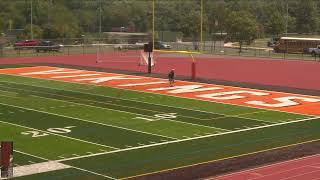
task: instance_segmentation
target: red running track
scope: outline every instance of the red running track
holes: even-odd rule
[[[210,179],[211,180],[320,180],[320,154],[308,157],[289,161],[284,162],[271,165],[253,169],[240,172],[223,176]]]
[[[320,90],[320,63],[318,62],[291,60],[259,58],[229,57],[216,56],[216,57],[197,58],[197,78],[221,80],[235,82],[243,82],[266,85],[280,86],[304,89],[316,90]],[[0,64],[34,63],[52,63],[83,66],[136,71],[146,72],[147,67],[138,66],[139,59],[134,53],[130,52],[122,56],[109,54],[105,59],[112,59],[114,62],[106,62],[96,63],[96,55],[81,55],[59,56],[25,58],[0,58]],[[157,63],[152,72],[163,74],[167,74],[170,69],[175,68],[176,70],[176,74],[191,77],[191,58],[172,58],[161,57],[157,59]],[[119,63],[114,61],[126,61]]]

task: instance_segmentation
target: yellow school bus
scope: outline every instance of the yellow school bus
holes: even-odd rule
[[[274,47],[274,52],[279,53],[308,53],[308,49],[311,48],[318,47],[316,46],[320,45],[320,38],[306,38],[288,37],[281,37]]]

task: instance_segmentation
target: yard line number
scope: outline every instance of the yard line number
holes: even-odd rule
[[[162,114],[156,114],[152,116],[154,117],[136,117],[132,119],[139,119],[149,121],[156,121],[160,120],[173,119],[177,118],[177,113],[166,113]]]
[[[71,132],[71,129],[75,127],[76,126],[67,126],[69,127],[59,128],[49,128],[45,131],[52,133],[61,134],[66,134]],[[34,138],[47,136],[51,134],[43,132],[42,132],[34,130],[29,131],[21,132],[22,135],[28,135]]]

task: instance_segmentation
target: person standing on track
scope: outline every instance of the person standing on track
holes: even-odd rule
[[[175,79],[174,81],[175,77],[175,71],[174,73],[175,69],[173,69],[169,72],[168,77],[169,81],[169,85],[170,87],[174,86],[174,83]]]

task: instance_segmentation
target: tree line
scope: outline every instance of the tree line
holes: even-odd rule
[[[224,32],[228,34],[227,38],[232,41],[237,41],[241,43],[248,42],[258,37],[262,37],[279,36],[285,33],[311,33],[315,34],[320,32],[320,1],[312,0],[203,0],[203,9],[201,9],[201,0],[155,0],[155,26],[157,31],[164,31],[181,32],[182,36],[196,39],[200,39],[199,31],[202,11],[203,32],[210,35],[215,33]],[[66,38],[78,38],[85,34],[88,36],[97,36],[101,26],[101,31],[109,31],[114,27],[133,27],[136,32],[152,32],[152,0],[0,0],[0,32],[5,33],[18,29],[21,30],[18,37],[22,39],[31,37],[31,6],[32,8],[32,26],[34,38],[43,39]]]

